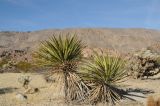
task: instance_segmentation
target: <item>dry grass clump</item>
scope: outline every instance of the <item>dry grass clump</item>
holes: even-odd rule
[[[159,97],[156,101],[151,95],[149,98],[148,96],[147,105],[148,106],[160,106],[160,99]]]

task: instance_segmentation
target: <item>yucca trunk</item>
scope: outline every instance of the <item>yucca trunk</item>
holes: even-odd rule
[[[65,71],[63,71],[64,77],[64,92],[65,96],[64,94],[65,98],[65,101],[69,101],[67,100],[68,96],[67,98],[68,94],[67,91],[68,93],[68,85],[67,76],[67,72]]]

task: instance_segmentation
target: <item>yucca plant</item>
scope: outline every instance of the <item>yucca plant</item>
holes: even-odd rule
[[[118,89],[118,85],[121,81],[125,81],[122,79],[126,78],[126,73],[124,69],[125,62],[120,58],[118,57],[114,57],[106,55],[99,55],[96,53],[92,56],[91,60],[86,62],[82,67],[80,73],[81,77],[85,80],[84,81],[88,82],[88,86],[90,86],[91,90],[90,90],[88,98],[91,103],[95,104],[99,102],[111,103],[112,104],[116,103],[116,101],[121,99],[122,95],[122,90]]]
[[[65,100],[69,101],[70,100],[83,100],[85,96],[85,92],[87,91],[87,86],[85,86],[85,85],[78,75],[76,70],[79,62],[82,60],[82,49],[85,47],[80,39],[79,41],[76,35],[71,36],[70,34],[67,34],[66,37],[59,35],[59,37],[52,36],[50,39],[42,42],[38,52],[35,53],[34,56],[39,64],[45,66],[50,66],[53,68],[52,73],[52,74],[57,73],[59,73],[63,75],[64,79],[64,86]]]

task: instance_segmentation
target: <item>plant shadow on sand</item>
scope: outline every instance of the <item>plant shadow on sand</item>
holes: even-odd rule
[[[5,88],[0,88],[0,95],[8,93],[11,93],[17,90],[19,88],[7,87]]]
[[[156,93],[152,90],[144,89],[139,88],[133,89],[134,88],[129,88],[126,90],[126,94],[125,92],[124,97],[134,101],[138,101],[139,99],[143,99],[148,98],[145,96],[149,94]]]

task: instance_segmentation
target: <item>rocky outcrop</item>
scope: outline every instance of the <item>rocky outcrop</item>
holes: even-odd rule
[[[143,49],[140,51],[138,51],[131,56],[127,62],[128,62],[127,65],[127,70],[129,70],[129,75],[133,76],[135,78],[144,78],[146,75],[147,79],[149,76],[153,76],[159,73],[160,73],[160,63],[157,62],[157,60],[160,56],[160,55],[156,54],[158,53],[153,53],[151,50]]]

